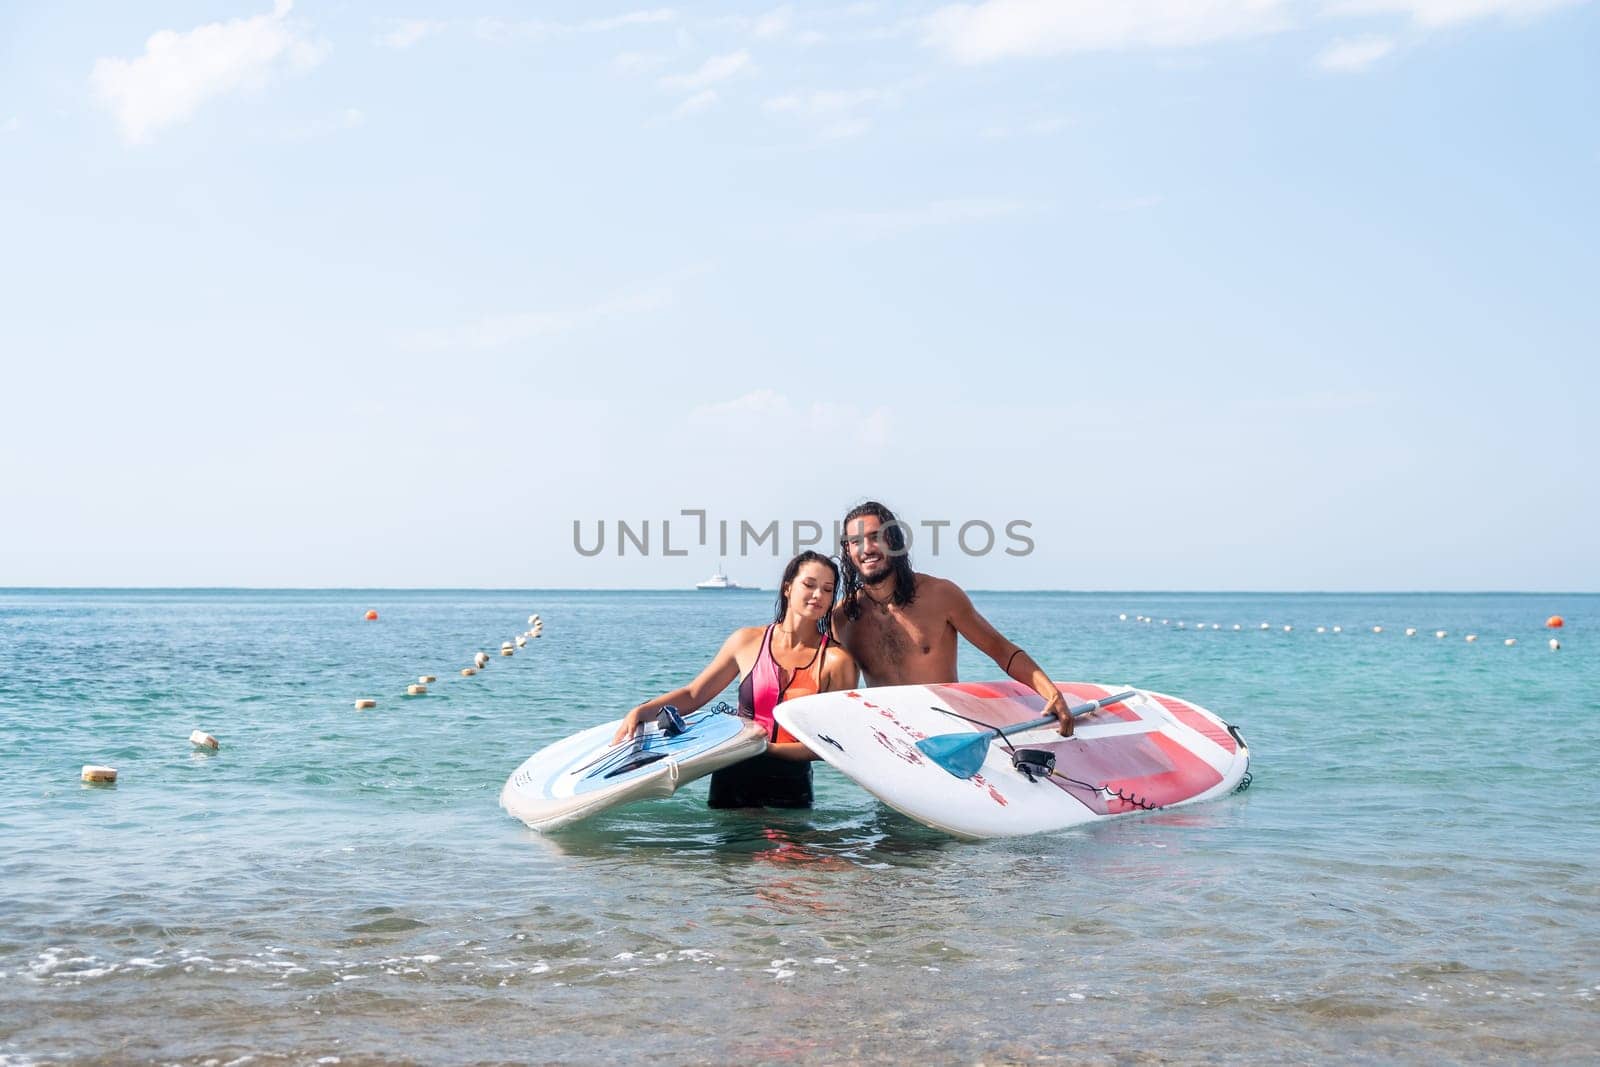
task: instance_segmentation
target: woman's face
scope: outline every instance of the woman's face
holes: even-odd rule
[[[798,613],[809,620],[816,621],[821,620],[833,606],[835,587],[834,570],[820,562],[810,561],[801,565],[787,591],[789,611]]]

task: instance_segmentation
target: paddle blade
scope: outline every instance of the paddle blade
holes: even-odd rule
[[[922,753],[947,772],[960,779],[970,779],[982,766],[995,735],[993,731],[986,730],[980,733],[956,733],[934,736],[917,741],[916,746]]]

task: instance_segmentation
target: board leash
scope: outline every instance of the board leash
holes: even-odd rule
[[[1031,781],[1037,780],[1036,776],[1042,772],[1048,776],[1057,778],[1077,788],[1102,795],[1112,800],[1119,800],[1141,810],[1150,811],[1159,810],[1162,806],[1139,796],[1105,784],[1096,785],[1073,778],[1055,768],[1053,754],[1046,753],[1049,757],[1048,766],[1019,757],[1023,754],[1041,751],[1032,749],[1017,749],[1008,735],[1000,734],[996,737],[1004,743],[1011,754],[1014,767]],[[934,710],[953,716],[987,731],[995,729],[988,724],[948,709],[932,706]]]

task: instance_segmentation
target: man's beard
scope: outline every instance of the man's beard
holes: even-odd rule
[[[874,584],[891,576],[893,572],[892,561],[886,558],[881,558],[872,565],[878,569],[874,572],[869,572],[864,566],[858,565],[858,571],[864,584]]]

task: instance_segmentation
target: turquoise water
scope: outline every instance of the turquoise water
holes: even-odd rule
[[[1600,1036],[1600,663],[1591,634],[1600,596],[974,594],[980,609],[1061,678],[1135,684],[1183,695],[1238,724],[1253,748],[1255,785],[1239,797],[1045,837],[959,844],[890,812],[824,767],[811,813],[709,812],[704,784],[550,838],[529,832],[495,805],[502,781],[534,749],[691,677],[733,626],[765,621],[770,593],[0,591],[0,1064],[181,1062],[587,1062],[646,1055],[677,1061],[1119,1061],[1148,1059],[1585,1060]],[[539,612],[545,633],[512,659],[493,654]],[[80,786],[77,771],[91,761],[119,768],[115,788]],[[185,740],[195,727],[218,735],[221,752],[199,755]],[[1541,624],[1554,611],[1569,620],[1553,653]],[[494,656],[477,678],[457,674],[479,648]],[[402,694],[424,672],[440,676],[427,697]],[[967,649],[963,678],[996,676]]]

